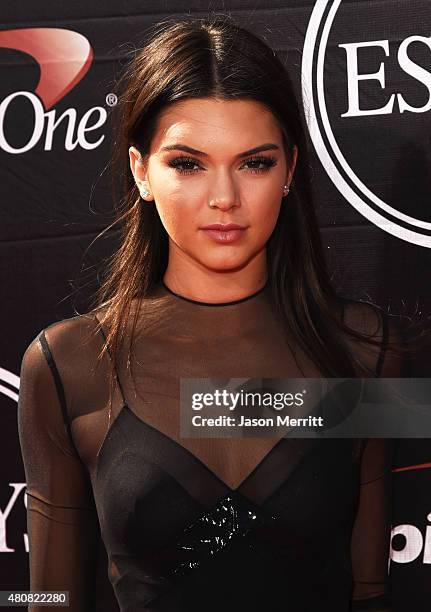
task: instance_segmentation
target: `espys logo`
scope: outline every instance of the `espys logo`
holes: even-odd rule
[[[427,525],[425,531],[425,535],[423,535],[419,528],[411,524],[404,524],[396,526],[392,529],[391,542],[391,561],[402,564],[410,563],[421,557],[424,564],[431,564],[431,525]],[[402,539],[401,546],[395,545],[400,538]],[[431,522],[431,512],[427,517],[428,521]]]
[[[74,31],[56,28],[29,28],[0,31],[0,48],[14,49],[28,54],[39,64],[40,76],[35,92],[23,91],[13,92],[0,102],[0,148],[8,153],[15,154],[25,153],[33,148],[44,138],[44,150],[52,150],[56,128],[65,121],[67,126],[64,147],[69,151],[79,146],[87,150],[93,149],[100,145],[104,138],[104,134],[93,142],[87,140],[86,134],[98,129],[106,122],[107,114],[105,108],[98,106],[88,109],[79,120],[76,109],[70,107],[57,118],[55,109],[49,110],[79,83],[92,65],[93,51],[86,37]],[[24,146],[16,147],[6,140],[4,126],[11,106],[19,97],[27,100],[34,118],[32,130]]]
[[[20,378],[15,374],[4,368],[0,367],[0,393],[8,397],[17,402],[18,402],[18,395],[20,383]]]
[[[0,553],[12,553],[16,550],[8,546],[7,541],[7,521],[22,491],[25,491],[26,483],[8,483],[13,491],[5,507],[0,507]],[[0,393],[10,398],[18,403],[18,396],[20,384],[20,378],[8,370],[0,367]],[[25,549],[28,553],[28,536],[25,532],[23,536]],[[24,503],[27,508],[27,499],[24,495]]]
[[[415,214],[418,209],[428,209],[425,195],[423,204],[419,208],[408,194],[399,202],[399,191],[395,186],[392,195],[378,193],[385,175],[393,185],[399,178],[399,174],[406,171],[405,181],[412,183],[410,194],[417,200],[421,196],[420,175],[421,149],[417,146],[412,157],[409,139],[416,144],[430,130],[419,123],[421,115],[431,110],[431,73],[420,64],[431,65],[431,37],[419,35],[419,31],[429,34],[431,21],[429,12],[411,19],[396,15],[396,39],[386,39],[391,30],[387,21],[388,15],[380,19],[378,3],[348,3],[341,0],[316,0],[306,33],[302,61],[302,90],[309,132],[317,153],[327,173],[337,188],[350,204],[366,218],[383,230],[401,239],[431,249],[431,223]],[[356,139],[346,142],[345,132],[347,127],[355,130],[368,128],[367,136],[374,134],[366,143]],[[384,23],[381,40],[369,40],[370,22],[374,24]],[[413,170],[419,171],[418,180],[405,168],[410,157]],[[373,191],[367,184],[367,173],[374,174]],[[406,154],[394,170],[394,161],[402,150]],[[395,141],[399,134],[403,136],[403,149]],[[361,23],[364,27],[363,40],[354,40],[361,36]],[[424,156],[429,148],[424,141]],[[424,192],[430,192],[424,184]],[[329,89],[332,95],[326,96]]]

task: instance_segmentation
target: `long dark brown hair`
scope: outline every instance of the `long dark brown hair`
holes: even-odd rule
[[[305,124],[290,78],[283,64],[267,44],[251,32],[238,26],[226,14],[205,18],[189,18],[173,21],[169,19],[158,23],[148,35],[146,44],[137,51],[127,66],[118,84],[117,131],[114,141],[114,174],[122,180],[123,197],[118,201],[117,219],[106,230],[121,223],[122,233],[119,249],[109,258],[104,278],[96,294],[92,312],[97,314],[107,334],[107,339],[112,351],[112,365],[114,373],[118,345],[123,341],[133,299],[148,296],[154,285],[161,281],[168,263],[168,237],[155,206],[143,205],[129,166],[128,149],[133,144],[145,159],[148,154],[160,111],[173,102],[192,98],[247,99],[261,102],[273,113],[282,130],[287,162],[291,162],[292,146],[297,145],[298,157],[287,205],[282,207],[274,230],[267,244],[268,277],[276,310],[284,322],[289,334],[327,377],[354,377],[361,373],[374,375],[368,368],[357,361],[346,343],[346,334],[361,341],[375,345],[382,342],[371,335],[351,329],[342,321],[338,311],[341,297],[336,295],[329,279],[310,189],[310,176]],[[138,315],[138,307],[132,324],[128,362]]]

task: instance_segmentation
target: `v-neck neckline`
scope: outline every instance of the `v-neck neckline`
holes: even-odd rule
[[[101,454],[109,433],[110,433],[121,415],[125,410],[140,424],[152,430],[157,433],[182,452],[186,456],[198,464],[214,479],[231,494],[238,493],[250,480],[263,465],[275,452],[283,440],[286,440],[286,437],[281,437],[259,461],[238,485],[232,487],[228,484],[201,459],[191,451],[180,443],[178,441],[149,423],[141,419],[133,410],[126,400],[122,406],[114,422],[111,426],[99,450],[98,456]]]

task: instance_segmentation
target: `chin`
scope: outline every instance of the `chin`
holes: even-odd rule
[[[200,263],[205,267],[216,272],[222,272],[237,271],[245,267],[249,262],[252,258],[252,256],[247,257],[245,256],[242,257],[225,255],[223,256],[222,255],[213,258],[209,258],[203,261],[201,259]]]

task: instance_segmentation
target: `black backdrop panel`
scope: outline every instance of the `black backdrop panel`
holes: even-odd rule
[[[118,233],[114,231],[90,244],[111,219],[113,202],[109,184],[112,108],[115,80],[127,54],[145,40],[145,30],[159,19],[208,14],[208,10],[232,13],[238,22],[266,39],[289,67],[299,97],[302,93],[304,56],[314,67],[308,95],[314,100],[318,133],[312,135],[313,191],[326,255],[336,289],[348,296],[374,300],[396,312],[412,312],[417,302],[425,315],[431,311],[430,266],[430,229],[417,224],[430,222],[430,147],[431,46],[427,42],[431,26],[430,0],[371,0],[363,1],[289,0],[265,1],[234,0],[221,2],[149,0],[59,3],[54,0],[36,4],[26,0],[1,8],[0,49],[0,113],[1,203],[0,244],[1,318],[0,401],[2,412],[0,432],[0,589],[28,589],[28,559],[24,503],[25,481],[19,449],[16,416],[20,364],[25,348],[43,327],[84,310],[97,284],[97,270],[117,244]],[[431,549],[430,445],[428,440],[399,440],[394,465],[393,554],[390,571],[395,597],[394,612],[429,610]],[[81,36],[94,55],[83,78],[49,108],[35,92],[46,63],[28,52],[35,28],[63,29]],[[357,208],[343,185],[348,184],[368,207],[374,200],[392,209],[392,227],[417,228],[413,240],[387,231]],[[97,612],[118,610],[107,576],[106,552],[100,542]],[[429,354],[412,366],[411,375],[429,376]],[[317,50],[326,44],[321,85],[317,77]],[[346,165],[342,164],[328,135],[329,127]],[[370,113],[385,106],[394,94],[391,112]],[[359,73],[369,77],[355,82],[354,59]],[[326,105],[327,125],[324,116],[319,91]],[[353,112],[355,90],[360,112]],[[50,132],[48,123],[60,120],[58,126]],[[83,126],[100,125],[82,134]],[[27,28],[24,44],[18,33]],[[308,114],[311,99],[303,99]],[[400,103],[417,110],[400,110]],[[380,79],[369,76],[381,70]],[[402,214],[410,219],[403,225]]]

